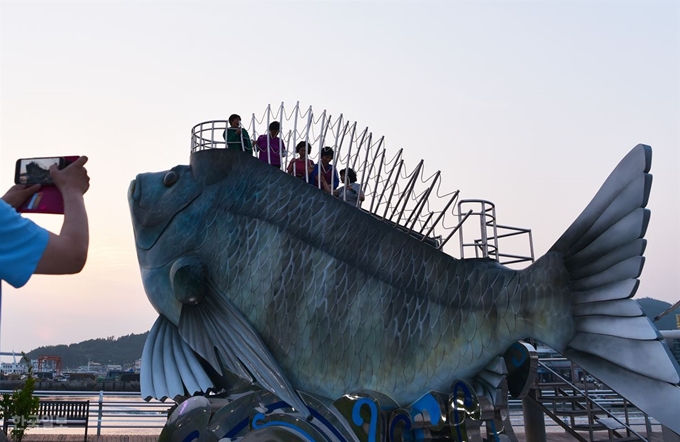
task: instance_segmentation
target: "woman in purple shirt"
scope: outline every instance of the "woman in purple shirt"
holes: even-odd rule
[[[269,124],[269,134],[264,134],[259,136],[256,143],[259,153],[259,159],[264,162],[268,163],[280,169],[281,163],[281,154],[285,149],[285,145],[282,139],[278,138],[280,128],[280,124],[277,120]]]

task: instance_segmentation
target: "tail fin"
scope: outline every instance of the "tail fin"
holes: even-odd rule
[[[680,421],[677,414],[680,409],[680,369],[654,325],[642,312],[638,303],[631,299],[637,290],[644,261],[643,255],[646,244],[644,237],[650,216],[649,210],[645,209],[651,188],[652,176],[648,173],[651,166],[651,147],[639,144],[620,162],[588,206],[549,251],[562,254],[569,277],[569,288],[573,295],[572,304],[575,336],[562,351],[564,355],[594,375],[638,407],[675,432],[680,433]]]

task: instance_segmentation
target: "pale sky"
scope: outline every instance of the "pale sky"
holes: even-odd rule
[[[648,206],[652,211],[644,269],[637,297],[647,296],[673,303],[680,299],[680,1],[543,1],[273,2],[128,1],[35,2],[1,1],[1,104],[0,189],[11,187],[16,158],[87,154],[91,188],[86,197],[91,229],[91,249],[85,270],[76,276],[34,276],[21,290],[2,283],[1,350],[28,351],[43,345],[69,344],[95,338],[147,332],[157,315],[145,297],[140,279],[126,194],[129,183],[138,173],[163,170],[189,162],[190,130],[197,122],[227,118],[232,113],[261,116],[268,104],[292,109],[296,103],[358,122],[378,137],[384,134],[389,153],[403,147],[410,166],[424,158],[426,172],[442,171],[444,190],[460,189],[462,198],[481,198],[495,202],[500,224],[532,228],[537,258],[545,252],[581,212],[622,157],[638,143],[652,145],[654,182]],[[30,218],[58,233],[61,216],[43,215]]]

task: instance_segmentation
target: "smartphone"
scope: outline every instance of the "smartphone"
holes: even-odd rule
[[[59,169],[63,169],[66,165],[66,161],[64,157],[45,157],[41,158],[26,158],[17,160],[15,171],[15,184],[23,184],[32,185],[34,184],[49,185],[53,184],[49,171],[51,166],[56,165]]]
[[[17,210],[23,213],[31,213],[64,214],[63,198],[59,190],[53,183],[49,174],[49,169],[53,164],[62,169],[70,164],[80,157],[76,155],[74,156],[53,157],[45,158],[30,158],[17,160],[15,176],[15,183],[31,185],[34,184],[42,184],[41,189],[33,195],[21,206]],[[47,172],[45,176],[45,169]]]

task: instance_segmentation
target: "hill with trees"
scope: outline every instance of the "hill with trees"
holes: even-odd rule
[[[141,334],[133,334],[122,336],[117,339],[113,336],[89,340],[68,345],[60,345],[39,347],[26,354],[31,359],[36,359],[41,356],[59,356],[62,361],[62,367],[66,372],[66,369],[74,369],[80,366],[86,365],[90,362],[95,362],[105,365],[111,364],[124,366],[134,364],[136,360],[141,358],[143,348],[148,332]]]
[[[645,298],[636,299],[640,305],[643,311],[652,322],[655,317],[669,309],[673,304],[647,297]],[[678,328],[676,320],[676,314],[680,314],[680,306],[653,324],[660,330],[674,330]]]

